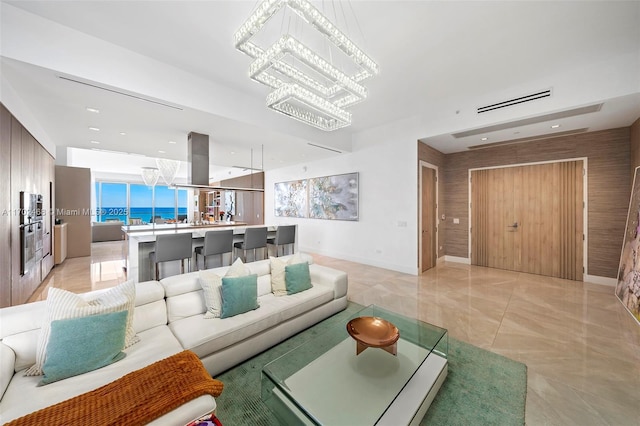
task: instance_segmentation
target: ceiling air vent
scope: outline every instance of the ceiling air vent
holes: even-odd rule
[[[494,110],[512,106],[551,96],[551,89],[540,91],[535,93],[520,97],[489,105],[487,106],[480,107],[476,110],[478,114]]]

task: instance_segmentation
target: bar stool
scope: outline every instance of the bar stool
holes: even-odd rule
[[[203,269],[207,269],[207,257],[213,255],[220,255],[220,264],[223,265],[224,253],[233,253],[233,230],[228,230],[206,231],[204,239],[204,246],[199,246],[195,248],[196,266],[199,270],[198,255],[203,256]]]
[[[276,248],[276,257],[280,256],[279,252],[279,248],[282,247],[283,249],[282,254],[285,255],[285,246],[295,243],[295,235],[296,225],[285,225],[277,227],[275,238],[270,238],[266,241],[268,245],[274,245]]]
[[[253,249],[254,255],[253,260],[256,261],[256,248],[267,248],[267,227],[261,227],[255,228],[247,227],[244,234],[243,241],[234,243],[234,246],[236,249],[243,250],[243,262],[246,262],[246,251]]]
[[[156,281],[160,279],[159,268],[159,263],[163,262],[181,260],[181,273],[184,273],[184,259],[188,259],[189,271],[190,269],[190,263],[193,252],[192,249],[192,233],[179,233],[181,234],[158,235],[156,239],[155,248],[149,255],[151,263],[154,268],[155,276]]]

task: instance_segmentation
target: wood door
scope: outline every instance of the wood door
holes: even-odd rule
[[[422,211],[421,226],[422,229],[421,234],[421,271],[423,272],[435,266],[437,257],[436,218],[437,203],[436,196],[436,170],[429,167],[422,166],[421,171],[421,185],[422,189],[421,200]]]
[[[583,161],[571,161],[518,167],[472,171],[471,181],[472,192],[471,217],[472,222],[471,235],[472,247],[471,258],[472,264],[582,281],[583,267]]]

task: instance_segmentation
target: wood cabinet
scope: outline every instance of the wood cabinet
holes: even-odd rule
[[[54,205],[50,190],[54,178],[53,171],[55,166],[53,158],[12,114],[4,105],[0,104],[0,200],[1,204],[0,209],[0,308],[25,303],[41,283],[53,266],[51,235],[53,217],[50,210]],[[43,255],[28,273],[21,275],[20,200],[21,191],[43,195],[45,211],[43,227]]]
[[[54,258],[56,266],[61,263],[66,259],[67,255],[67,225],[68,224],[64,223],[59,225],[54,225],[54,231],[55,253]]]
[[[11,141],[11,126],[12,118],[10,113],[4,106],[0,104],[0,214],[0,307],[10,306],[11,302],[11,271],[12,253],[11,249],[12,221],[13,217],[11,209]]]

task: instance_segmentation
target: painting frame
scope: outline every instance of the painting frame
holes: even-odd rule
[[[279,217],[288,217],[332,220],[359,221],[359,172],[353,172],[340,174],[329,175],[297,180],[278,182],[274,184],[274,216]]]
[[[307,179],[297,180],[274,183],[274,215],[277,217],[287,217],[304,218],[308,217],[308,202]]]
[[[356,172],[310,178],[307,186],[308,190],[308,194],[309,218],[314,219],[359,221],[359,174]]]

